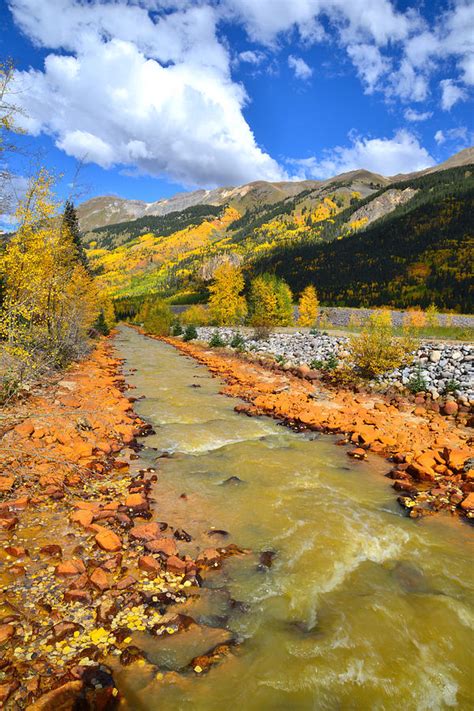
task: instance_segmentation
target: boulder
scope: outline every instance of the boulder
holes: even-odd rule
[[[161,531],[159,524],[155,522],[149,522],[151,523],[142,524],[134,526],[130,531],[129,535],[132,540],[145,541],[150,541],[154,539],[159,539]]]
[[[167,559],[166,566],[167,571],[177,574],[184,574],[186,570],[186,563],[176,556],[171,556]]]
[[[145,572],[155,574],[159,574],[161,571],[161,565],[156,559],[149,555],[139,557],[138,565],[139,569]]]
[[[98,546],[104,550],[111,552],[115,552],[122,549],[122,542],[118,535],[111,531],[101,531],[95,536],[95,540]]]
[[[145,549],[153,553],[162,553],[168,556],[172,556],[177,554],[178,550],[175,540],[171,538],[164,537],[157,539],[145,542]]]

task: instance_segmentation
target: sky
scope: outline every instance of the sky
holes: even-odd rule
[[[25,134],[18,139],[24,154],[13,161],[20,187],[28,171],[24,159],[44,164],[61,178],[58,189],[63,197],[72,192],[79,201],[99,194],[153,201],[183,190],[237,185],[256,180],[322,179],[358,167],[389,175],[423,169],[474,143],[473,109],[474,67],[474,0],[425,0],[412,3],[398,0],[0,0],[0,59],[12,58],[16,69],[11,99],[23,112],[18,121]]]

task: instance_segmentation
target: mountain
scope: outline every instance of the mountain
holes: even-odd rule
[[[248,277],[265,270],[274,271],[286,278],[296,293],[308,283],[314,283],[326,303],[357,304],[427,305],[433,301],[442,307],[466,310],[472,309],[472,295],[469,291],[468,267],[472,244],[470,216],[474,186],[474,149],[466,149],[442,164],[418,173],[388,178],[365,170],[352,171],[327,180],[272,183],[260,181],[235,188],[220,188],[210,191],[200,190],[151,203],[97,197],[79,207],[83,237],[91,267],[106,289],[115,297],[141,297],[153,292],[183,300],[204,297],[215,268],[224,258],[242,263]]]

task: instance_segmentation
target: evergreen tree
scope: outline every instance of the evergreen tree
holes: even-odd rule
[[[88,264],[86,254],[81,239],[78,219],[76,210],[73,204],[70,200],[67,200],[65,204],[63,219],[63,228],[68,231],[77,254],[78,261],[88,270]]]

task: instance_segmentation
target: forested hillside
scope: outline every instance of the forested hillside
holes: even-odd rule
[[[111,296],[123,298],[155,293],[181,301],[204,299],[215,268],[225,259],[242,264],[248,277],[268,270],[286,279],[295,294],[311,283],[315,285],[323,303],[339,305],[362,305],[425,306],[435,302],[439,307],[467,311],[472,310],[473,300],[471,285],[473,236],[470,222],[474,191],[474,168],[472,164],[406,176],[398,180],[391,180],[363,171],[356,171],[319,184],[301,183],[302,191],[275,201],[276,192],[255,184],[231,191],[229,202],[219,206],[202,204],[160,216],[148,215],[137,219],[97,228],[84,235],[90,266]]]

